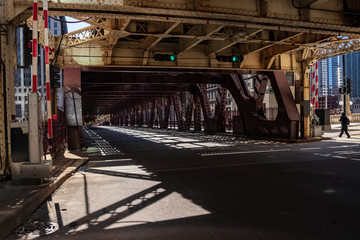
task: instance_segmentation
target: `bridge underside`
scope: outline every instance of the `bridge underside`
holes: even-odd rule
[[[178,130],[190,130],[191,126],[196,132],[204,129],[206,133],[224,132],[226,127],[225,111],[228,92],[230,92],[237,106],[238,112],[237,116],[232,119],[235,133],[255,137],[267,137],[289,139],[298,139],[300,117],[286,77],[285,72],[261,71],[229,71],[187,70],[171,69],[117,68],[112,70],[99,68],[84,68],[81,72],[81,94],[78,85],[74,87],[66,86],[67,95],[73,98],[73,91],[82,97],[82,110],[83,116],[105,113],[111,113],[112,124],[118,125],[141,126],[153,127],[155,123],[161,128],[168,128],[172,114]],[[264,106],[264,97],[270,88],[274,95],[278,106],[278,113],[276,119],[267,119]],[[215,112],[211,112],[206,84],[213,84],[217,86]],[[65,77],[68,76],[67,72],[75,69],[65,69]],[[68,111],[68,115],[73,116],[74,112]],[[81,70],[76,69],[76,75]],[[76,111],[81,113],[81,108]]]
[[[310,137],[310,93],[310,70],[315,60],[360,49],[360,31],[358,17],[360,6],[358,0],[271,0],[260,0],[256,1],[240,0],[107,0],[99,1],[76,0],[49,1],[49,16],[70,16],[91,25],[85,28],[59,36],[50,35],[49,46],[56,50],[50,56],[51,63],[64,69],[66,106],[69,128],[78,129],[82,122],[81,115],[103,112],[111,112],[115,124],[151,126],[157,121],[165,128],[172,113],[179,129],[189,129],[190,121],[196,131],[204,128],[206,132],[224,131],[226,96],[229,91],[236,103],[239,114],[234,120],[234,132],[251,136],[266,136],[293,139],[298,137],[299,129],[302,137]],[[11,157],[10,150],[11,140],[10,131],[11,115],[15,114],[15,100],[14,71],[17,59],[16,27],[26,23],[31,29],[33,0],[0,0],[0,53],[1,57],[0,92],[0,131],[4,133],[0,138],[1,163]],[[275,119],[271,119],[265,114],[264,97],[271,89],[278,105],[278,111]],[[205,84],[214,84],[218,86],[214,114],[210,110]],[[296,84],[295,94],[291,94],[284,72],[293,72],[293,79]],[[45,45],[43,16],[38,16],[39,43]],[[159,55],[176,55],[172,62],[157,57]],[[237,57],[234,63],[227,58],[233,56]],[[42,8],[39,3],[39,14],[43,15]]]

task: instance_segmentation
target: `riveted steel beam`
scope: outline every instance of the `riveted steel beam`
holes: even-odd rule
[[[182,86],[178,84],[176,85],[150,84],[152,85],[144,84],[132,84],[134,85],[126,84],[112,86],[104,84],[97,84],[95,85],[83,85],[83,91],[86,91],[86,94],[97,93],[101,95],[102,93],[105,94],[113,94],[111,93],[120,94],[126,94],[133,93],[140,94],[138,93],[157,92],[170,92],[185,91],[189,90],[189,87]]]
[[[238,75],[232,75],[228,77],[229,81],[227,83],[226,87],[230,92],[235,100],[241,116],[234,119],[234,131],[240,134],[257,137],[275,137],[286,139],[297,139],[298,137],[300,117],[294,100],[287,82],[286,75],[282,72],[278,71],[274,72],[255,72],[253,77],[255,82],[254,89],[255,87],[254,93],[247,98],[242,91],[240,82],[245,81]],[[270,81],[275,95],[279,110],[275,120],[267,120],[264,114],[262,101],[265,93],[266,87],[268,81]]]

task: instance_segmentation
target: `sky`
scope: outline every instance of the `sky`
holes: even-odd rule
[[[67,23],[68,32],[76,31],[76,30],[87,27],[88,26],[89,26],[91,25],[83,22],[79,22],[81,23]],[[66,21],[77,21],[79,20],[70,17],[66,17]]]

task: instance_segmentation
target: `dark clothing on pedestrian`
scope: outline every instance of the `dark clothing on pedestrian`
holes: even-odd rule
[[[350,136],[348,132],[348,125],[350,124],[350,120],[349,119],[345,114],[346,113],[342,113],[342,114],[339,121],[341,122],[341,133],[340,131],[339,137],[343,137],[342,136],[345,131],[345,133],[349,139],[350,137]]]

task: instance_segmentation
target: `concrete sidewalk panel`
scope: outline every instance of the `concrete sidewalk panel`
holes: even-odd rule
[[[86,153],[78,151],[79,152],[66,152],[58,159],[54,160],[54,171],[47,183],[35,186],[16,186],[9,184],[5,185],[0,191],[0,239],[4,239],[8,234],[25,221],[40,204],[49,196],[63,183],[77,171],[77,169],[88,161]]]

